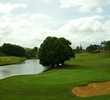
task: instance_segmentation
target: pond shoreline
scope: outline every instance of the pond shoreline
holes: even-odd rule
[[[27,58],[23,58],[18,61],[16,62],[8,62],[1,64],[0,63],[0,67],[2,67],[8,65],[20,64],[24,62],[26,59],[27,61]]]
[[[14,64],[3,66],[0,67],[0,79],[1,79],[13,76],[20,75],[38,74],[43,72],[49,68],[42,66],[43,65],[39,64],[39,60],[37,59],[28,59],[23,62],[24,63],[18,64]]]

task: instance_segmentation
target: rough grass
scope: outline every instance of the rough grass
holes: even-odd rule
[[[25,58],[18,57],[12,56],[0,56],[0,67],[2,65],[6,65],[19,63],[23,61]]]
[[[0,100],[110,100],[110,95],[106,95],[91,97],[86,97],[86,98],[74,96],[72,93],[72,89],[77,86],[82,85],[84,85],[93,82],[107,81],[110,80],[110,57],[108,57],[102,54],[93,54],[95,55],[89,54],[78,54],[75,59],[71,59],[70,61],[64,63],[67,64],[63,67],[57,69],[53,69],[43,73],[36,75],[30,75],[16,76],[0,80]]]

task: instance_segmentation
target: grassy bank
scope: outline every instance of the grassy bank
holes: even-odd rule
[[[75,86],[82,85],[92,82],[97,82],[110,80],[110,57],[100,54],[93,54],[95,55],[89,54],[78,54],[75,59],[72,59],[64,64],[67,64],[63,67],[57,69],[53,69],[48,71],[41,74],[35,75],[30,75],[16,76],[1,80],[0,81],[0,100],[108,100],[110,99],[110,95],[106,95],[93,97],[83,98],[74,96],[71,91]]]
[[[24,58],[12,56],[0,56],[0,66],[3,65],[16,64],[21,62],[26,59]]]

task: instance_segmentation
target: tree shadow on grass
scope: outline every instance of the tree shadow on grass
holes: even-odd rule
[[[85,66],[79,65],[73,65],[65,64],[62,66],[54,67],[50,67],[46,70],[44,72],[50,71],[51,70],[55,70],[60,69],[58,70],[62,69],[66,69],[75,70],[86,69]]]
[[[70,65],[66,64],[57,68],[60,69],[83,69],[84,67],[85,66],[77,65]]]

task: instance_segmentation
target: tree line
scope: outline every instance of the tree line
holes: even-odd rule
[[[93,46],[92,44],[87,47],[86,50],[88,52],[92,53],[105,52],[106,54],[110,54],[110,41],[103,41],[99,44],[101,45],[94,44]]]
[[[13,44],[8,43],[4,43],[0,48],[0,53],[3,54],[11,56],[16,56],[21,57],[32,58],[37,57],[37,52],[38,48],[36,47],[32,48],[34,49],[29,48],[25,48],[21,46]]]
[[[1,52],[7,55],[16,56],[23,56],[29,58],[33,58],[38,56],[38,47],[30,48],[25,48],[18,45],[8,43],[4,43],[0,48],[0,54],[1,56]],[[110,41],[103,41],[99,44],[101,45],[94,44],[90,44],[92,45],[87,46],[86,50],[83,49],[82,45],[75,47],[77,48],[73,50],[75,54],[76,53],[79,53],[87,51],[87,52],[91,53],[106,52],[104,53],[109,54],[110,52]],[[55,46],[58,47],[58,45]]]
[[[41,64],[44,66],[56,67],[59,66],[63,65],[65,61],[71,59],[69,58],[75,57],[75,52],[74,54],[73,50],[70,45],[71,45],[71,42],[68,40],[62,37],[63,38],[51,37],[50,36],[46,38],[41,45],[39,49],[36,47],[35,47],[32,49],[28,48],[24,48],[18,45],[16,45],[8,43],[4,43],[0,48],[0,52],[1,52],[7,55],[12,56],[17,56],[21,57],[32,58],[38,56],[39,59]]]
[[[25,48],[18,45],[16,45],[8,43],[4,43],[0,48],[0,54],[1,52],[3,53],[10,56],[16,56],[29,58],[33,58],[38,57],[40,61],[40,63],[44,66],[56,67],[59,66],[63,65],[66,60],[70,60],[71,58],[75,58],[75,53],[89,52],[90,53],[106,52],[106,54],[110,53],[110,41],[103,41],[99,44],[101,45],[93,44],[89,45],[86,49],[85,51],[82,46],[82,45],[76,47],[76,49],[73,49],[71,46],[71,42],[68,40],[62,37],[60,38],[54,37],[50,37],[50,36],[46,38],[40,46],[39,50],[38,47],[30,48]]]

